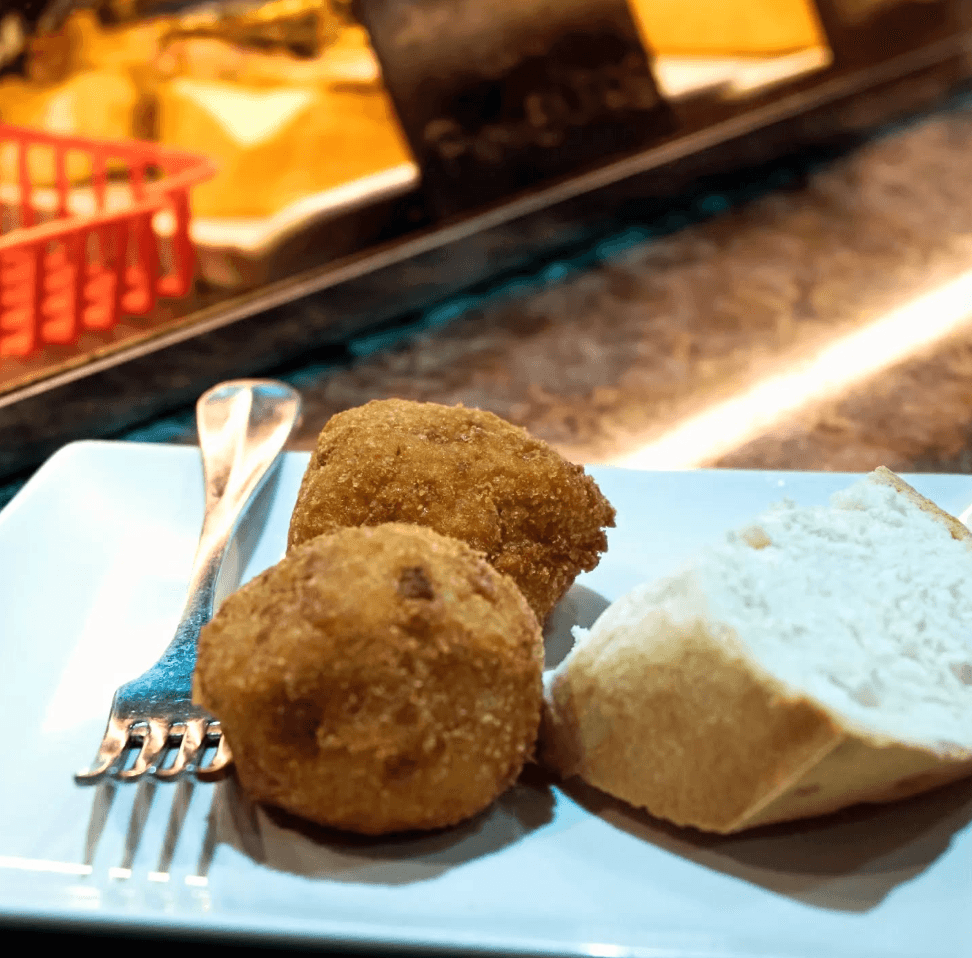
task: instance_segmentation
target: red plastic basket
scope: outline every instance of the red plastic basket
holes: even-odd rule
[[[189,234],[189,189],[214,174],[216,168],[207,158],[154,144],[135,141],[110,142],[25,129],[0,123],[0,196],[3,200],[0,227],[0,357],[28,357],[49,344],[73,345],[84,331],[110,331],[123,315],[144,315],[152,310],[158,297],[181,297],[189,291],[196,265]],[[154,230],[153,219],[168,210],[169,227],[164,239]],[[75,165],[84,168],[84,185],[71,184]]]

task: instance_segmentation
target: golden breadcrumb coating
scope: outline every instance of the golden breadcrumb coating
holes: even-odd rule
[[[289,532],[289,548],[341,527],[400,522],[419,524],[464,541],[485,554],[492,565],[517,583],[541,624],[580,572],[593,570],[607,545],[604,527],[613,527],[615,512],[582,467],[569,463],[547,444],[487,411],[393,399],[377,401],[333,415],[321,433],[300,489]]]
[[[200,636],[193,698],[221,720],[242,787],[254,798],[325,825],[367,834],[445,827],[478,813],[515,781],[525,761],[532,756],[540,718],[543,644],[538,622],[515,585],[465,544],[411,524],[391,524],[347,529],[311,540],[228,598]]]

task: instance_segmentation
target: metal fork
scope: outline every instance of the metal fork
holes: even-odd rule
[[[224,556],[242,515],[265,483],[300,415],[300,394],[284,384],[268,380],[236,380],[215,386],[200,397],[195,408],[204,472],[206,504],[203,525],[191,573],[188,597],[175,636],[157,663],[139,677],[119,687],[114,696],[105,734],[92,768],[76,773],[76,782],[90,785],[109,775],[123,781],[135,781],[148,774],[167,781],[189,772],[207,776],[223,769],[232,759],[218,722],[193,702],[191,690],[198,632],[212,616],[217,583]],[[196,762],[210,746],[217,746],[215,757],[203,768]],[[129,749],[140,746],[133,766],[123,768]],[[178,742],[179,749],[172,763],[166,766],[160,763]]]

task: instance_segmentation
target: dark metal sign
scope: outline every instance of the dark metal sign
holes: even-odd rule
[[[521,191],[542,180],[568,174],[652,142],[672,129],[671,117],[658,92],[646,54],[625,0],[520,0],[514,3],[497,3],[493,0],[359,0],[355,11],[369,31],[403,126],[423,173],[431,203],[442,213],[474,208]]]
[[[972,3],[968,0],[814,0],[834,55],[835,65],[853,67],[880,62],[890,56],[972,28]]]

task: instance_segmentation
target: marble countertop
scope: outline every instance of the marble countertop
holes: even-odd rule
[[[972,267],[972,100],[895,131],[759,197],[657,240],[639,242],[630,233],[586,269],[549,269],[525,290],[486,298],[439,327],[416,332],[370,354],[347,357],[328,369],[296,376],[308,404],[307,422],[298,442],[305,446],[330,414],[373,398],[391,396],[483,406],[524,426],[581,462],[603,461],[620,456],[709,405],[725,399]],[[972,316],[967,330],[853,388],[795,412],[767,433],[709,463],[734,467],[859,470],[885,463],[896,469],[959,469],[972,423]]]
[[[683,226],[658,237],[636,226],[610,237],[576,261],[550,264],[477,297],[443,304],[416,324],[370,339],[356,340],[282,373],[305,396],[306,416],[292,446],[307,449],[329,416],[342,409],[388,396],[483,407],[529,429],[578,462],[614,461],[656,439],[679,424],[785,370],[921,295],[972,269],[972,98],[965,98],[826,161],[775,167],[770,182],[742,184],[738,197],[704,197]],[[969,320],[936,345],[911,354],[867,380],[820,395],[697,464],[741,468],[868,470],[882,463],[897,470],[970,471],[972,462],[972,301]],[[131,430],[119,438],[190,443],[195,439],[191,408]]]

